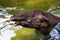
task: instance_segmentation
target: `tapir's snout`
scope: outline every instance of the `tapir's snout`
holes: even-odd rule
[[[16,19],[11,17],[10,20],[12,21]]]
[[[10,19],[12,21],[20,21],[21,19],[22,18],[12,16]]]

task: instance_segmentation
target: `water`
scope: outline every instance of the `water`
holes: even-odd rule
[[[13,8],[7,7],[6,8],[0,7],[0,40],[11,40],[12,37],[16,36],[16,35],[15,31],[21,29],[23,27],[21,26],[17,26],[17,28],[14,24],[15,22],[10,21],[10,17],[14,15],[9,14],[8,11],[12,10],[16,10],[16,7],[11,7]],[[18,10],[24,10],[22,9],[24,8],[20,9]]]
[[[50,33],[50,36],[52,36],[48,39],[50,40],[54,40],[52,39],[56,40],[60,40],[60,22],[55,26],[56,27],[52,29]]]
[[[60,6],[53,6],[49,7],[49,8],[47,12],[49,12],[56,16],[60,17]]]

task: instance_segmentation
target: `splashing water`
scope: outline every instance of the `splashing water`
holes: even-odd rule
[[[55,15],[55,16],[59,16],[60,18],[60,6],[51,6],[48,10],[47,12],[49,12]]]
[[[21,26],[15,27],[14,23],[16,23],[11,21],[10,22],[10,18],[12,15],[8,13],[8,10],[16,10],[16,7],[11,7],[13,8],[7,7],[6,8],[0,7],[0,36],[0,40],[11,40],[11,37],[17,36],[16,35],[15,31],[18,29],[21,29],[23,27]],[[4,18],[2,17],[1,16],[4,16]],[[22,8],[21,10],[23,10]]]

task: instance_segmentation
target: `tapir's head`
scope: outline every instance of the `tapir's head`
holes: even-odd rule
[[[37,10],[33,10],[26,12],[15,15],[11,17],[11,21],[15,21],[15,24],[18,25],[22,25],[23,27],[32,28],[39,28],[37,29],[43,28],[48,26],[48,18],[44,16],[44,15],[41,11]]]

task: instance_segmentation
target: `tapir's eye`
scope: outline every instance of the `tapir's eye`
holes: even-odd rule
[[[30,22],[31,21],[31,17],[28,17],[27,21]]]
[[[29,22],[30,22],[30,20],[26,20]]]
[[[46,21],[42,20],[40,21],[44,23]]]

